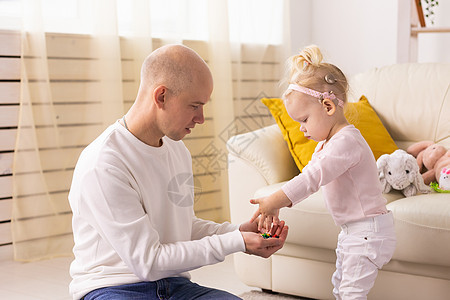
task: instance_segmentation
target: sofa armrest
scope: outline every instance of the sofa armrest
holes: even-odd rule
[[[255,209],[255,207],[248,202],[259,188],[276,183],[288,180],[298,174],[299,172],[291,156],[288,148],[277,125],[276,124],[258,130],[234,136],[227,141],[228,157],[228,169],[230,210],[232,223],[239,224],[249,220]]]
[[[288,180],[297,175],[299,171],[290,153],[287,145],[283,138],[282,134],[277,125],[275,124],[254,131],[234,136],[229,139],[227,143],[227,148],[231,157],[237,157],[246,161],[254,167],[266,181],[268,185]]]

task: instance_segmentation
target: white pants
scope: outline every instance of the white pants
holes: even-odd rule
[[[394,223],[392,212],[387,212],[389,213],[342,225],[342,229],[339,235],[336,253],[337,257],[336,264],[336,270],[333,275],[332,282],[334,287],[333,292],[335,298],[340,300],[367,299],[367,295],[373,286],[378,273],[378,269],[390,261],[395,250],[396,242]]]

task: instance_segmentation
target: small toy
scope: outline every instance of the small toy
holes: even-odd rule
[[[441,172],[440,178],[439,181],[439,187],[443,190],[449,190],[450,192],[450,169],[444,168],[443,168]]]
[[[450,169],[444,168],[443,168],[440,175],[439,184],[435,182],[431,183],[431,187],[436,191],[442,193],[450,193]]]
[[[264,239],[273,238],[279,238],[279,236],[275,234],[276,235],[272,235],[268,233],[262,233],[261,235]]]
[[[432,182],[430,185],[430,187],[436,191],[436,192],[441,193],[450,193],[450,190],[444,190],[440,188],[437,182]]]
[[[407,152],[413,155],[416,159],[425,184],[428,185],[432,182],[436,180],[440,184],[440,178],[442,169],[445,168],[450,169],[450,151],[441,145],[436,144],[431,141],[422,141],[414,144],[407,148]]]
[[[415,158],[410,154],[403,150],[398,149],[391,154],[385,154],[379,157],[377,161],[378,176],[383,188],[383,193],[389,193],[391,189],[400,190],[407,197],[416,195],[417,192],[428,193],[430,192],[430,188],[425,185]]]

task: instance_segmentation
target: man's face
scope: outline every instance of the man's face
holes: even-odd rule
[[[165,135],[174,140],[180,140],[190,133],[196,124],[204,124],[204,111],[203,113],[204,105],[209,101],[212,90],[212,83],[206,80],[190,87],[189,90],[183,91],[176,95],[170,93],[167,95],[163,125]]]

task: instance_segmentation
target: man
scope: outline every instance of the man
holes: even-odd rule
[[[193,210],[193,181],[191,156],[181,140],[195,125],[204,123],[203,107],[208,101],[213,88],[213,81],[208,65],[192,50],[182,45],[168,45],[158,49],[148,56],[142,66],[140,87],[134,104],[123,118],[108,128],[82,152],[75,169],[69,199],[73,214],[74,252],[75,258],[69,270],[73,279],[69,290],[75,299],[236,299],[236,297],[226,292],[200,286],[190,281],[188,271],[206,265],[223,261],[226,255],[240,251],[264,257],[268,257],[282,247],[289,229],[282,223],[272,231],[281,238],[264,239],[257,232],[257,224],[247,222],[238,227],[227,222],[220,224],[195,218]]]

